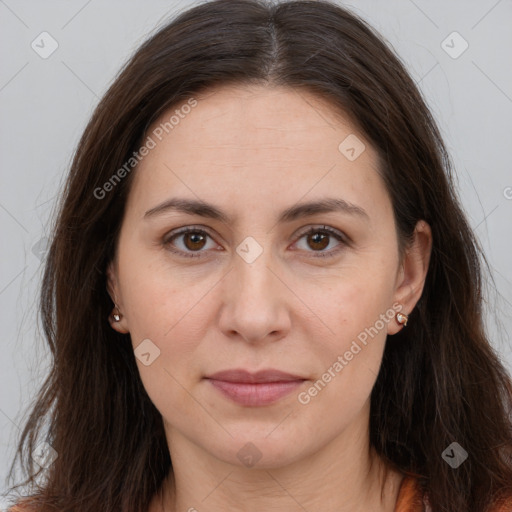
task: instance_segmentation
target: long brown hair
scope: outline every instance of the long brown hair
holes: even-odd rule
[[[142,386],[129,336],[116,333],[106,320],[114,306],[107,292],[106,267],[113,257],[128,194],[136,166],[109,188],[104,186],[144,143],[147,128],[166,110],[213,86],[231,83],[248,84],[269,83],[314,92],[348,114],[378,151],[381,171],[392,201],[401,247],[407,243],[418,220],[425,219],[433,230],[433,249],[424,291],[406,329],[387,340],[381,368],[371,396],[370,442],[389,465],[419,477],[436,512],[483,512],[499,494],[512,494],[512,381],[489,341],[483,327],[481,251],[458,202],[454,189],[450,160],[428,107],[398,58],[366,23],[336,4],[321,0],[300,0],[274,4],[259,0],[215,0],[196,6],[183,13],[146,41],[126,64],[97,107],[79,143],[61,199],[43,277],[40,307],[45,336],[54,361],[22,433],[10,476],[18,459],[28,479],[12,488],[27,486],[40,511],[127,512],[144,511],[172,468],[161,417]],[[30,456],[44,437],[58,454],[43,478]],[[455,470],[442,457],[443,451],[455,441],[468,452],[468,459]]]

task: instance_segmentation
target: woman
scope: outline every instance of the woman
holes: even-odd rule
[[[365,23],[337,5],[321,1],[295,1],[274,5],[254,0],[217,0],[189,9],[141,46],[101,101],[82,137],[68,178],[45,269],[41,300],[43,322],[54,363],[23,433],[17,453],[26,466],[31,496],[14,507],[14,511],[88,511],[269,510],[501,512],[512,509],[512,384],[483,329],[479,248],[453,192],[449,159],[429,110],[398,59]],[[30,461],[36,450],[46,478],[41,484]],[[44,443],[39,433],[46,417],[50,428]]]

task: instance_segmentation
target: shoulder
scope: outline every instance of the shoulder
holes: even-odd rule
[[[502,498],[496,502],[494,509],[493,507],[490,512],[512,512],[512,495],[510,495],[510,496]]]
[[[419,481],[419,479],[409,475],[405,475],[402,480],[400,487],[394,512],[422,512],[425,510],[424,493]]]
[[[422,487],[418,478],[409,475],[405,475],[400,486],[396,507],[394,512],[432,512],[428,499],[428,495],[424,492]],[[512,495],[497,500],[493,507],[486,512],[512,512]]]
[[[16,503],[10,508],[8,508],[6,512],[36,512],[36,508],[32,499],[28,498],[25,498],[20,500]]]

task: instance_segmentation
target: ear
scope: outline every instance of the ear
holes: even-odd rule
[[[112,316],[112,311],[108,318],[108,319],[113,329],[123,334],[129,333],[128,324],[127,320],[124,314],[124,310],[122,300],[122,296],[119,289],[116,266],[114,261],[111,261],[108,266],[106,271],[107,277],[107,290],[112,300],[117,306],[121,317],[119,321],[115,321]]]
[[[429,265],[432,247],[432,233],[429,224],[421,219],[416,225],[412,242],[406,249],[401,266],[397,275],[396,286],[394,296],[395,301],[402,305],[402,313],[409,314],[415,307],[422,294],[426,278]],[[396,334],[403,326],[394,321],[388,323],[388,334]]]

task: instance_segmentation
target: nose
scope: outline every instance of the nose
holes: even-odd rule
[[[234,266],[223,281],[222,295],[223,299],[219,322],[219,328],[224,335],[232,339],[239,339],[251,343],[262,343],[279,340],[286,336],[290,330],[291,322],[288,300],[293,296],[280,278],[272,263],[270,256],[265,250],[253,263],[248,263],[236,254],[233,264]]]

